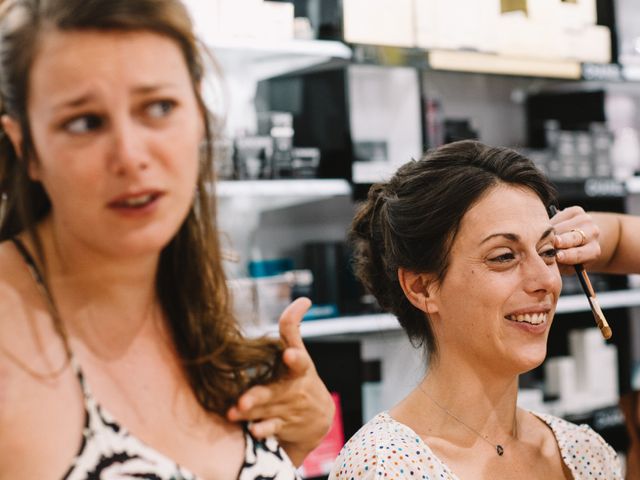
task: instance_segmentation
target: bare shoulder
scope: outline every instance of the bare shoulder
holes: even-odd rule
[[[19,332],[13,329],[19,328],[21,323],[19,317],[23,316],[30,297],[30,289],[28,273],[26,267],[21,261],[20,257],[11,242],[4,242],[0,243],[0,339],[9,338]]]
[[[29,271],[11,242],[1,242],[0,247],[0,428],[10,402],[14,401],[22,383],[29,381],[28,371],[45,371],[47,357],[53,353],[51,347],[56,348],[51,341],[55,332],[51,326],[35,283],[30,276]]]

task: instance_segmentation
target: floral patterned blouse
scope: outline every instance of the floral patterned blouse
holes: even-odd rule
[[[406,478],[426,480],[460,480],[432,451],[424,441],[411,428],[393,419],[387,411],[379,414],[359,430],[345,445],[335,463],[329,480],[386,479]],[[572,473],[574,480],[598,479],[605,480],[623,480],[620,464],[615,451],[594,431],[586,425],[576,425],[564,420],[550,415],[533,413],[550,427],[556,439],[563,460]]]

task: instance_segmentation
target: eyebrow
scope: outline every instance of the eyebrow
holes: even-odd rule
[[[62,101],[54,106],[53,109],[68,108],[73,108],[81,106],[93,100],[97,96],[93,93],[88,93],[75,98]],[[134,88],[133,93],[138,95],[142,94],[143,95],[153,93],[160,90],[173,87],[175,85],[168,83],[163,84],[153,85],[142,85]]]
[[[520,236],[516,234],[512,233],[496,233],[488,236],[481,241],[480,245],[496,237],[501,237],[505,238],[510,241],[517,242],[521,240]],[[555,229],[553,227],[549,227],[541,236],[539,241],[544,239],[550,235],[550,234],[555,233]]]

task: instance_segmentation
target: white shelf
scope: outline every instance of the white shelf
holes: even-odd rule
[[[334,60],[347,61],[351,59],[352,53],[351,49],[342,42],[325,40],[273,40],[247,39],[227,41],[215,40],[208,45],[212,50],[224,73],[243,73],[248,74],[257,79],[264,79],[291,72],[308,68]]]
[[[243,181],[220,181],[216,183],[216,193],[218,197],[232,197],[236,196],[243,197],[312,197],[316,198],[321,197],[330,197],[351,194],[351,188],[348,182],[342,179],[294,179],[290,180],[265,180]]]
[[[448,50],[428,50],[430,67],[437,70],[456,71],[474,73],[482,73],[527,76],[569,79],[581,79],[581,66],[579,62],[566,60],[548,60],[532,58],[514,57],[488,53]]]
[[[285,56],[325,57],[347,59],[351,59],[351,49],[345,44],[339,41],[323,40],[275,40],[246,39],[242,40],[216,40],[212,42],[211,47],[219,54],[232,54],[236,56],[240,56],[257,61],[267,60],[272,57]]]
[[[631,307],[640,306],[640,289],[634,289],[630,290],[625,290],[605,292],[596,292],[598,301],[603,310],[617,308]],[[572,295],[570,296],[560,297],[557,309],[557,313],[570,313],[590,310],[588,302],[585,295]]]
[[[342,335],[357,335],[399,330],[401,328],[395,316],[388,314],[376,314],[372,315],[355,316],[302,322],[301,331],[303,338],[311,338]],[[597,293],[597,298],[603,310],[636,306],[640,306],[640,289]],[[556,314],[590,311],[587,299],[584,295],[570,295],[559,298]],[[278,329],[277,325],[269,325],[271,326],[246,329],[246,333],[251,336],[257,336],[266,334],[272,336],[277,335]]]

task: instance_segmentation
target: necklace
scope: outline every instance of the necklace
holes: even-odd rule
[[[472,432],[488,444],[495,449],[498,456],[503,456],[504,452],[504,447],[500,444],[495,444],[488,440],[486,436],[482,434],[478,431],[470,426],[459,418],[459,417],[452,413],[445,407],[439,403],[428,393],[421,387],[423,386],[419,384],[418,387],[421,392],[429,399],[440,409],[447,415],[455,420],[466,428]],[[517,437],[517,425],[516,418],[514,415],[514,419],[513,426],[514,436]]]

